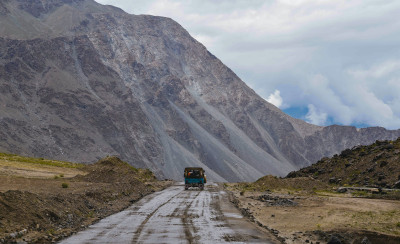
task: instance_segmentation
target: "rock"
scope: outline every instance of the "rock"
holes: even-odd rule
[[[334,236],[332,236],[329,240],[327,244],[342,244],[342,243],[338,237]]]
[[[364,237],[361,242],[361,244],[372,244],[367,237]]]
[[[386,178],[386,175],[383,173],[379,173],[378,176],[378,181],[380,181]]]
[[[394,149],[394,145],[390,144],[388,144],[384,146],[383,149],[390,150]]]
[[[351,155],[352,155],[352,150],[351,149],[347,149],[343,151],[342,151],[340,155],[342,157],[347,157]]]
[[[396,182],[395,183],[393,186],[393,188],[400,189],[400,180]]]
[[[343,193],[347,192],[347,188],[343,187],[340,187],[336,190],[338,191],[336,192]]]
[[[333,177],[329,179],[329,183],[333,184],[336,183],[336,179],[337,178]]]
[[[381,181],[383,182],[378,182],[377,185],[381,190],[380,193],[385,193],[387,192],[382,192],[382,188],[388,188],[389,187],[386,181]]]
[[[264,202],[268,205],[266,206],[297,206],[298,203],[290,199],[277,197],[278,196],[273,196],[266,194],[258,197],[257,200]]]
[[[74,215],[72,214],[68,214],[67,216],[67,220],[68,222],[72,222],[73,220]]]
[[[380,168],[381,166],[381,168],[386,166],[388,163],[387,161],[381,161],[379,165]]]

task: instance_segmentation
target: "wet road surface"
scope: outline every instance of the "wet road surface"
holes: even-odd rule
[[[268,241],[268,235],[242,216],[238,210],[229,202],[227,193],[220,190],[216,184],[208,184],[202,192],[196,188],[185,191],[182,183],[145,197],[125,210],[104,219],[82,231],[61,242],[62,244],[83,243],[202,243],[273,243]]]

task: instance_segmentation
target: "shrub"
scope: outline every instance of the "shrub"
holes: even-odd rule
[[[68,188],[69,187],[68,183],[65,183],[65,182],[61,184],[62,188]]]

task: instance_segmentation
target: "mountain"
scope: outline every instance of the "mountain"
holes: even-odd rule
[[[306,177],[311,177],[327,183],[334,183],[342,185],[346,184],[350,185],[388,187],[400,188],[400,166],[399,162],[400,148],[400,137],[395,141],[377,141],[371,145],[363,146],[357,146],[351,149],[347,149],[338,154],[330,158],[326,157],[321,159],[317,163],[297,171],[292,172],[288,174],[287,178]]]
[[[141,15],[130,15],[115,7],[101,5],[91,0],[0,0],[0,151],[79,162],[91,162],[108,155],[117,155],[134,166],[150,168],[157,176],[181,180],[184,167],[194,165],[204,167],[209,179],[216,181],[252,181],[266,174],[285,175],[289,172],[311,164],[325,156],[329,156],[355,145],[371,143],[378,139],[394,139],[400,136],[400,130],[391,131],[380,128],[357,129],[353,127],[335,126],[321,127],[290,117],[260,97],[227,67],[177,23],[169,18]]]

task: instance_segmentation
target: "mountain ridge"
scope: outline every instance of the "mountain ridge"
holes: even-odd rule
[[[120,155],[122,159],[138,167],[148,167],[160,177],[180,179],[182,168],[195,164],[205,168],[210,179],[217,181],[251,181],[269,173],[282,176],[293,170],[309,165],[323,157],[332,155],[346,148],[359,144],[367,144],[379,139],[394,139],[400,136],[400,130],[390,131],[380,128],[357,129],[353,127],[337,126],[320,127],[291,117],[260,97],[227,67],[177,23],[169,18],[144,15],[130,15],[117,8],[101,5],[91,0],[20,0],[1,2],[0,21],[7,24],[0,28],[0,101],[3,105],[0,115],[0,149],[11,152],[50,157],[78,162],[91,162],[107,155]]]

